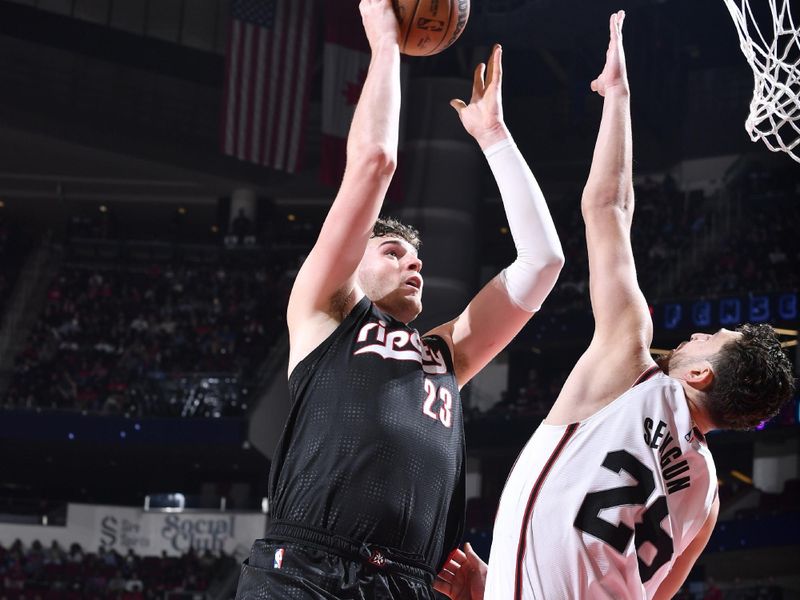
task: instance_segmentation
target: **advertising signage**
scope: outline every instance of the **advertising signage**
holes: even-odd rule
[[[800,316],[800,304],[797,291],[784,293],[725,297],[714,299],[700,299],[666,302],[655,305],[653,314],[655,327],[666,331],[701,330],[735,327],[745,322],[796,325]]]

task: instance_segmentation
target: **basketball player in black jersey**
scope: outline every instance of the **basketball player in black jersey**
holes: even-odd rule
[[[463,124],[483,150],[497,179],[519,258],[483,288],[458,317],[422,336],[408,324],[421,312],[423,283],[416,231],[393,221],[377,219],[395,168],[400,113],[400,63],[398,23],[389,0],[362,0],[359,7],[372,55],[365,83],[348,135],[346,169],[340,189],[313,248],[297,276],[289,302],[287,317],[290,337],[289,384],[293,407],[270,470],[270,523],[264,540],[257,540],[241,574],[237,598],[367,599],[431,599],[434,575],[460,540],[465,500],[464,438],[459,389],[508,344],[536,311],[554,285],[563,263],[563,252],[541,191],[513,142],[503,120],[501,98],[501,48],[495,47],[488,65],[476,68],[471,102],[451,101]]]

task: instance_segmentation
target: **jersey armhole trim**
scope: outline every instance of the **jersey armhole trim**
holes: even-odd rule
[[[439,340],[442,349],[443,348],[444,357],[448,368],[451,373],[455,376],[455,369],[449,345],[443,337],[437,334],[433,334],[431,335],[427,335],[422,338],[423,342],[425,340],[434,339]]]
[[[328,337],[319,344],[301,360],[297,363],[288,377],[288,383],[291,390],[292,382],[301,367],[316,360],[330,345],[335,338],[349,325],[350,321],[360,317],[360,316],[372,303],[365,294],[353,307],[347,315]]]
[[[567,428],[545,464],[531,490],[522,521],[518,545],[515,569],[514,600],[522,600],[522,570],[524,558],[526,551],[527,527],[532,515],[535,502],[542,487],[550,471],[571,438],[581,423],[571,423]]]
[[[632,385],[632,388],[649,379],[661,371],[659,366],[654,364],[643,372],[635,381]]]

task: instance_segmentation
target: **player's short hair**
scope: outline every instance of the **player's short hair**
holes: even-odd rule
[[[746,324],[736,330],[742,333],[741,338],[726,344],[711,360],[715,376],[711,389],[707,393],[707,409],[715,425],[720,428],[742,430],[751,429],[777,414],[785,403],[793,396],[795,384],[791,363],[782,348],[775,332],[769,325],[763,324],[756,325]]]
[[[410,244],[418,251],[421,245],[421,241],[418,230],[411,226],[407,225],[392,217],[379,217],[373,227],[372,237],[396,237],[405,240]]]

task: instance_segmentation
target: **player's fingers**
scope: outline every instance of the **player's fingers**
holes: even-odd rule
[[[466,543],[464,546],[466,552],[467,562],[464,567],[468,569],[473,569],[483,561],[474,551],[469,543]]]
[[[456,577],[456,574],[446,569],[442,569],[437,575],[438,578],[448,583],[452,583]]]
[[[460,569],[463,563],[455,561],[451,559],[444,565],[442,569],[450,572],[454,574]]]
[[[449,561],[452,561],[458,564],[462,564],[467,561],[467,556],[463,550],[456,548],[451,553],[448,558]]]
[[[484,77],[486,66],[484,63],[480,63],[476,68],[474,72],[473,80],[472,101],[479,99],[483,94],[485,86],[484,81]]]
[[[440,593],[452,598],[453,590],[452,584],[441,579],[437,578],[433,584],[433,588]]]
[[[614,46],[618,48],[622,37],[622,11],[618,11],[614,16],[614,29],[612,37],[614,42]]]
[[[488,87],[494,85],[499,88],[502,81],[502,49],[499,44],[495,44],[490,59],[489,66],[486,78],[486,86]]]
[[[449,103],[451,107],[453,107],[460,116],[461,111],[467,106],[463,100],[457,99],[452,99]]]
[[[494,45],[487,60],[487,67],[485,79],[485,86],[487,87],[491,86],[493,80],[494,68],[495,67],[494,62],[495,53],[496,45]]]
[[[451,560],[455,562],[460,564],[467,560],[467,556],[461,548],[453,548],[453,550],[447,558],[447,560]]]
[[[609,22],[609,51],[616,48],[618,35],[617,28],[617,12],[611,15]]]

